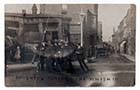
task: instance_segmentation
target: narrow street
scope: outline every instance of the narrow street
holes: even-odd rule
[[[102,57],[95,59],[90,60],[87,64],[90,70],[90,71],[86,73],[81,70],[78,62],[73,62],[76,73],[72,74],[64,72],[58,72],[42,71],[36,72],[36,68],[34,67],[27,69],[15,70],[11,71],[9,70],[6,75],[5,81],[5,85],[8,86],[38,86],[50,86],[48,87],[55,86],[59,86],[57,87],[64,86],[104,86],[132,86],[134,85],[135,73],[135,63],[131,61],[125,57],[120,55],[114,54],[115,55],[111,55],[108,57]]]

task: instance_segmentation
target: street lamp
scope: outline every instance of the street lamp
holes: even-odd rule
[[[80,15],[80,20],[81,24],[80,22],[81,30],[81,47],[83,47],[83,24],[85,15],[86,14],[82,12],[82,9]]]

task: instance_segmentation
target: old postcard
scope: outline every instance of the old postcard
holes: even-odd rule
[[[90,87],[123,86],[135,86],[135,43],[136,21],[136,6],[133,4],[5,4],[5,86],[10,87],[62,87],[68,86],[69,87]]]

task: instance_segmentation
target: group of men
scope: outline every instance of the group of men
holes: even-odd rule
[[[73,46],[71,45],[67,42],[65,42],[61,40],[61,41],[54,42],[51,46],[47,46],[43,44],[45,43],[43,41],[41,47],[38,48],[41,48],[37,50],[41,50],[36,53],[43,52],[43,54],[39,55],[38,62],[37,66],[39,70],[43,70],[47,69],[48,71],[48,69],[52,71],[57,71],[61,72],[66,71],[72,73],[73,73],[77,70],[74,69],[74,64],[73,66],[72,61],[78,61],[82,70],[82,71],[86,72],[90,71],[89,70],[84,60],[85,60],[84,56],[84,52],[82,46],[81,48],[80,44],[76,46]]]
[[[84,53],[83,49],[80,45],[79,43],[77,46],[76,46],[72,44],[69,42],[62,40],[57,40],[59,39],[49,41],[48,39],[47,41],[47,31],[44,31],[44,35],[43,36],[42,41],[39,45],[39,46],[36,51],[37,51],[35,55],[34,56],[32,61],[34,61],[36,55],[40,56],[39,57],[38,64],[37,63],[38,69],[43,70],[44,70],[49,67],[49,69],[57,71],[67,71],[73,73],[75,71],[74,66],[72,63],[72,58],[76,56],[76,58],[73,58],[78,61],[82,70],[86,72],[89,71],[89,70],[85,62],[84,61],[85,57],[84,59]]]

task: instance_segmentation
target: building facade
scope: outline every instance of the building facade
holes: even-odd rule
[[[85,15],[85,17],[83,23],[84,23],[83,28],[83,35],[84,45],[83,43],[85,50],[85,52],[86,56],[90,56],[88,57],[95,55],[95,45],[99,42],[98,35],[98,31],[97,18],[97,14],[94,14],[89,10],[88,9]]]
[[[25,9],[24,11],[23,9],[23,13],[5,13],[5,27],[6,35],[13,36],[11,37],[16,37],[20,43],[27,42],[31,42],[29,43],[40,42],[42,40],[43,32],[46,31],[47,37],[46,39],[49,41],[55,40],[56,39],[68,41],[70,40],[70,34],[69,30],[70,28],[70,24],[71,18],[62,16],[62,15],[43,14],[37,14],[37,9],[36,11],[35,5],[33,5],[32,12],[32,14],[27,14]]]
[[[135,53],[135,40],[136,24],[136,6],[134,5],[130,5],[130,7],[127,12],[126,16],[123,18],[118,27],[116,32],[114,32],[114,34],[112,36],[112,40],[115,48],[118,52],[130,55],[133,55],[134,57]]]
[[[80,22],[80,17],[81,9],[83,13],[86,13],[88,9],[89,10],[94,14],[98,14],[98,5],[96,4],[41,4],[40,7],[40,13],[43,14],[54,14],[61,15],[62,13],[66,13],[67,15],[68,16],[72,18],[72,19],[71,23],[74,24],[78,24],[76,23]]]

